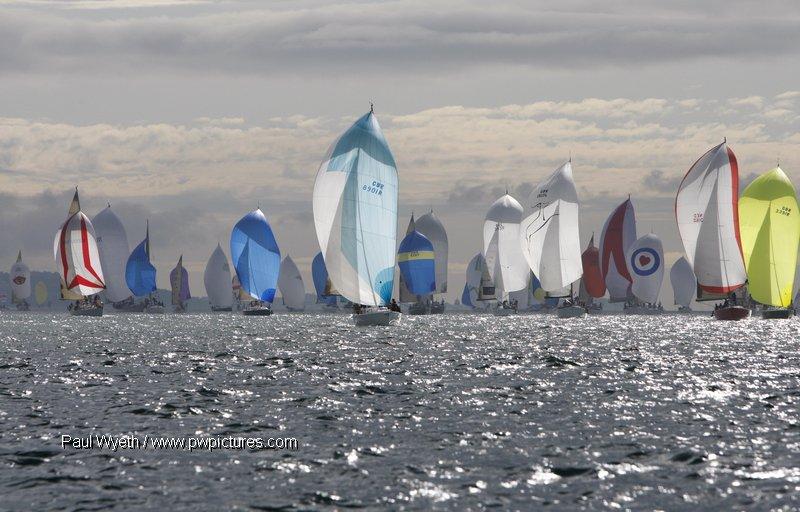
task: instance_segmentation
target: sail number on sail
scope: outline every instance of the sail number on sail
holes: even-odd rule
[[[366,184],[362,186],[362,190],[378,195],[382,195],[384,184],[380,182],[376,181],[372,181],[371,186]]]

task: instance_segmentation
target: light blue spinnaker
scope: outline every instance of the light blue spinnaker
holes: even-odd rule
[[[390,301],[393,287],[395,260],[398,192],[398,176],[394,159],[374,114],[370,112],[359,119],[333,144],[318,170],[313,195],[313,207],[316,232],[330,279],[338,293],[354,303],[369,305],[384,305]]]
[[[242,288],[254,299],[270,303],[274,300],[281,260],[280,251],[270,226],[261,210],[257,209],[239,220],[232,231],[230,244],[232,261]]]
[[[145,239],[133,250],[128,259],[125,271],[126,284],[133,294],[140,297],[146,296],[156,291],[156,270],[150,261],[149,224],[148,222]]]
[[[429,239],[414,229],[403,239],[398,250],[398,264],[408,290],[415,296],[432,294],[436,289],[435,276],[435,260],[433,246]]]

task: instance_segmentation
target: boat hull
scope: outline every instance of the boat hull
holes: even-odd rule
[[[429,314],[430,312],[427,305],[423,303],[415,303],[409,306],[408,315],[422,315]]]
[[[556,312],[559,318],[580,318],[584,317],[587,313],[585,307],[578,306],[572,305],[574,306],[567,306],[558,308]]]
[[[242,310],[242,314],[246,316],[267,316],[272,315],[273,311],[269,308],[257,307],[253,307],[255,308],[250,308]]]
[[[143,312],[145,308],[145,304],[142,302],[138,303],[116,303],[112,304],[112,308],[120,312],[132,312],[136,313],[139,312]]]
[[[767,319],[786,319],[791,318],[794,314],[794,309],[767,309],[762,311],[762,318]]]
[[[750,310],[741,306],[730,306],[716,309],[714,312],[714,318],[718,320],[729,321],[735,321],[748,318],[751,314]]]
[[[354,314],[352,317],[356,326],[383,326],[396,325],[400,322],[401,316],[400,312],[385,310],[387,311],[380,310],[382,311],[374,311],[358,314]]]
[[[442,303],[436,303],[432,305],[431,304],[430,313],[431,314],[443,314],[445,310],[445,305]]]
[[[233,307],[211,307],[211,311],[214,312],[232,312]]]
[[[103,310],[102,305],[101,307],[79,308],[74,308],[69,311],[72,316],[86,316],[99,317],[103,316]]]
[[[143,311],[144,313],[153,314],[161,314],[165,313],[166,310],[164,306],[156,305],[152,305],[150,306],[146,306]]]

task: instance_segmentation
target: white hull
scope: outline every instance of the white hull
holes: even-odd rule
[[[355,314],[352,316],[356,326],[382,326],[395,325],[399,324],[401,317],[401,313],[387,310],[379,310],[359,314]]]
[[[584,317],[587,313],[585,308],[580,306],[565,306],[557,309],[556,313],[559,318],[579,318]]]

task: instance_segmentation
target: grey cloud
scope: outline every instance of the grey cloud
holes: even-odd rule
[[[660,170],[652,170],[642,179],[642,183],[646,190],[670,194],[674,194],[677,190],[683,177],[680,176],[668,177],[664,175],[664,172]]]
[[[286,7],[254,8],[245,4],[229,4],[226,9],[175,8],[134,16],[127,9],[95,15],[47,9],[9,9],[0,21],[0,73],[43,72],[75,73],[119,71],[140,74],[171,72],[261,74],[302,73],[320,76],[333,70],[343,74],[355,69],[450,70],[471,66],[505,64],[556,67],[644,64],[712,57],[795,55],[800,44],[797,19],[778,7],[762,10],[757,17],[731,8],[728,15],[709,22],[707,15],[717,14],[714,8],[685,4],[658,15],[660,2],[647,2],[636,11],[613,4],[602,13],[589,8],[590,2],[570,2],[554,10],[548,2],[487,4],[476,2],[427,3],[409,1],[381,3],[349,3],[323,7],[307,2],[293,2]]]

